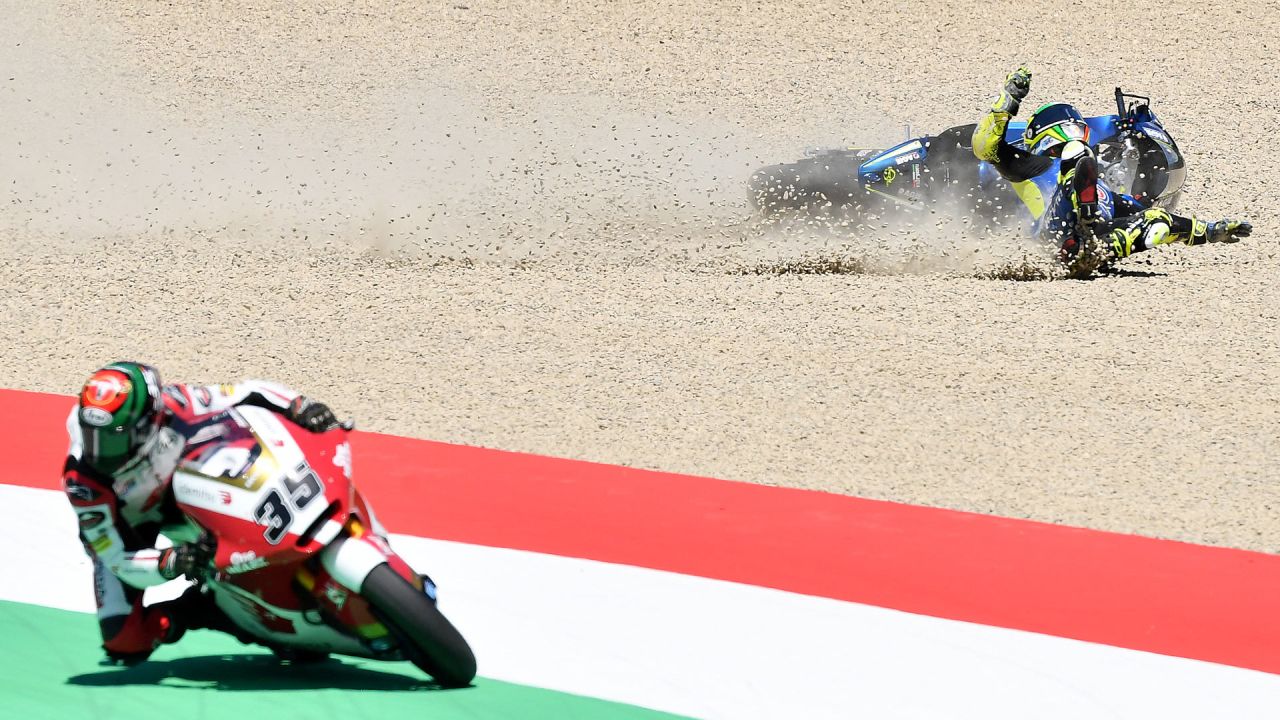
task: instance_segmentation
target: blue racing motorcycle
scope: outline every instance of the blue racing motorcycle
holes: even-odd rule
[[[940,201],[956,203],[961,210],[995,222],[1004,221],[1021,206],[1012,188],[991,164],[977,160],[971,145],[974,125],[954,127],[938,135],[914,137],[887,149],[840,148],[814,151],[799,161],[760,168],[749,178],[751,204],[763,215],[772,216],[799,211],[855,220],[867,214],[880,217],[928,212]],[[1102,178],[1111,190],[1131,195],[1145,204],[1158,205],[1173,211],[1180,197],[1186,174],[1184,157],[1150,106],[1150,98],[1126,93],[1115,88],[1116,113],[1086,118]],[[1010,122],[1005,139],[1012,143],[1020,139],[1026,123]]]

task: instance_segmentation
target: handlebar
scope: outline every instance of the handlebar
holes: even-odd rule
[[[1122,125],[1127,129],[1131,124],[1129,117],[1133,110],[1143,105],[1150,106],[1150,97],[1126,93],[1118,85],[1115,89],[1115,99],[1118,116],[1120,117]],[[1133,104],[1126,104],[1127,99],[1135,101]]]

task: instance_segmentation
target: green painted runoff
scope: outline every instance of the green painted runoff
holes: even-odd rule
[[[236,719],[301,720],[416,717],[437,720],[475,720],[485,718],[520,718],[532,720],[648,720],[677,717],[637,707],[480,678],[469,689],[441,690],[411,664],[339,657],[317,664],[295,666],[281,662],[263,648],[243,645],[228,636],[209,631],[190,632],[177,644],[160,648],[149,661],[131,668],[104,666],[95,618],[91,615],[0,600],[0,704],[4,717],[37,720],[81,717],[90,720],[227,720]]]

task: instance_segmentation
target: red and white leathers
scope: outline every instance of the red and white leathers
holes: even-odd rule
[[[188,447],[214,438],[200,438],[202,428],[217,433],[218,416],[233,406],[254,404],[286,415],[299,393],[277,384],[254,380],[233,384],[198,386],[180,384],[166,385],[163,390],[164,416],[155,437],[143,450],[144,459],[126,465],[112,476],[105,476],[81,461],[82,439],[75,408],[66,422],[70,440],[64,471],[64,489],[78,517],[81,540],[93,562],[98,614],[105,649],[114,656],[146,655],[167,637],[172,619],[163,613],[142,608],[143,589],[166,582],[160,571],[161,551],[154,547],[162,525],[179,520],[169,487],[176,465]]]

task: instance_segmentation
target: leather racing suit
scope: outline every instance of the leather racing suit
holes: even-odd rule
[[[1209,223],[1187,216],[1177,215],[1138,200],[1129,195],[1112,191],[1099,176],[1092,150],[1078,141],[1068,145],[1061,157],[1032,154],[1021,140],[1011,144],[1005,139],[1009,123],[1018,108],[1017,100],[1012,100],[1003,92],[972,132],[972,151],[979,160],[990,162],[1008,182],[1033,219],[1032,235],[1059,248],[1059,259],[1066,261],[1074,257],[1082,246],[1081,230],[1087,226],[1100,241],[1108,260],[1118,259],[1162,245],[1178,242],[1188,245],[1200,245],[1209,242],[1231,242],[1249,234],[1249,223],[1230,221]]]
[[[217,425],[230,407],[246,405],[260,406],[295,419],[299,407],[309,402],[294,391],[272,382],[247,381],[236,384],[197,386],[181,384],[165,385],[162,392],[163,418],[150,462],[107,477],[81,460],[83,443],[75,408],[66,422],[70,440],[63,473],[64,490],[78,517],[80,539],[92,561],[99,624],[105,649],[111,658],[128,662],[144,659],[159,643],[175,641],[187,628],[210,627],[239,635],[212,602],[200,602],[196,593],[189,593],[178,600],[143,607],[143,590],[170,580],[161,573],[162,551],[154,547],[162,526],[180,520],[173,498],[170,480],[179,460],[194,442],[201,426]]]

